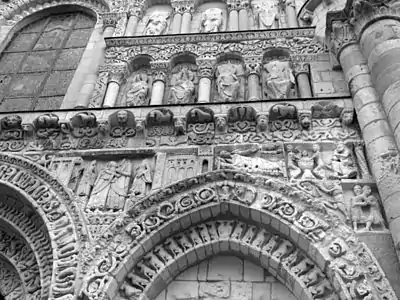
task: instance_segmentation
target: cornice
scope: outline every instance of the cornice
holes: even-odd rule
[[[131,46],[173,44],[197,43],[208,42],[214,43],[217,42],[238,42],[256,40],[267,40],[283,38],[292,38],[301,37],[313,38],[314,36],[315,27],[306,27],[304,28],[269,30],[229,32],[217,33],[207,33],[185,34],[173,35],[151,36],[121,37],[111,37],[105,39],[107,47],[127,47]]]

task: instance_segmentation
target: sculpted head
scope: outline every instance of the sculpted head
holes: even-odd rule
[[[128,112],[125,110],[120,110],[119,112],[118,110],[117,117],[118,123],[121,125],[125,125],[127,123],[128,119]]]
[[[363,191],[360,185],[356,185],[353,187],[353,191],[356,196],[359,195],[361,195],[362,191]]]
[[[163,13],[153,13],[155,14],[151,15],[147,24],[145,31],[145,35],[158,35],[163,34],[165,30],[167,27],[167,20],[169,16],[169,14]]]
[[[302,113],[300,116],[300,123],[303,129],[309,129],[311,125],[311,114],[309,113]]]
[[[219,32],[223,23],[223,13],[221,9],[217,8],[210,8],[203,12],[201,22],[201,32],[206,32],[204,33],[211,32]]]

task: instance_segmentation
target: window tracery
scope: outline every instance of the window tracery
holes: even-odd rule
[[[95,23],[95,19],[83,13],[69,13],[48,16],[26,26],[13,38],[4,51],[0,59],[0,111],[51,109],[58,109],[64,97],[90,37]]]

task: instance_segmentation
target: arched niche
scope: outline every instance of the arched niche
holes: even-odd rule
[[[83,224],[70,192],[46,169],[25,159],[2,153],[0,157],[0,188],[5,198],[0,198],[0,216],[2,228],[8,228],[7,232],[14,232],[14,237],[19,236],[29,247],[35,255],[37,264],[40,268],[40,277],[35,279],[40,280],[41,288],[40,294],[44,299],[49,298],[73,297],[77,288],[76,281],[78,277],[78,262],[80,247],[78,242],[80,234],[85,233],[85,227],[81,227],[79,234],[75,224]],[[21,265],[26,266],[35,260],[32,256],[24,255],[20,257],[31,257],[28,263]],[[23,279],[28,278],[24,274]],[[30,273],[29,279],[33,278]]]
[[[263,98],[268,100],[273,99],[279,99],[296,98],[298,94],[296,87],[296,83],[293,71],[293,63],[292,63],[289,50],[277,48],[271,48],[273,49],[268,49],[264,52],[262,64],[262,82]]]
[[[180,53],[171,57],[171,71],[167,88],[166,104],[182,104],[195,103],[198,92],[198,84],[199,80],[197,72],[198,68],[196,64],[196,55],[192,53]]]
[[[228,15],[227,8],[226,4],[222,2],[212,1],[208,2],[204,1],[204,3],[199,4],[195,10],[193,14],[191,26],[191,33],[204,33],[223,32],[227,30],[228,20]]]
[[[140,55],[129,61],[128,66],[129,66],[130,74],[124,84],[119,93],[116,106],[126,106],[130,107],[137,106],[146,106],[150,104],[152,84],[152,78],[151,74],[150,65],[151,57],[146,55]]]
[[[286,286],[302,299],[318,299],[318,295],[324,295],[321,299],[363,299],[367,296],[379,299],[396,298],[394,292],[375,258],[366,246],[360,242],[353,231],[345,222],[345,216],[329,204],[327,199],[315,198],[312,191],[318,187],[311,182],[288,182],[256,176],[233,170],[221,170],[203,174],[177,182],[147,196],[133,207],[124,221],[110,227],[109,239],[102,242],[110,245],[95,258],[86,279],[82,293],[91,299],[104,294],[114,300],[126,279],[132,289],[128,289],[134,299],[154,299],[161,290],[158,285],[165,287],[172,278],[191,265],[211,255],[227,252],[256,257],[262,265],[282,279],[287,280]],[[309,274],[305,271],[296,274],[291,267],[304,259],[318,271]],[[162,257],[157,253],[166,244],[168,251]],[[200,234],[204,229],[208,233]]]
[[[172,28],[173,12],[172,8],[170,4],[160,3],[154,3],[154,5],[149,6],[145,12],[143,17],[138,24],[136,31],[136,36],[158,35],[162,35],[166,34],[171,33]]]
[[[15,299],[23,299],[26,294],[24,287],[19,274],[17,270],[12,266],[12,264],[3,258],[0,257],[0,300]]]
[[[245,69],[241,55],[238,53],[225,53],[217,57],[217,63],[215,69],[215,77],[214,86],[212,90],[211,95],[213,102],[240,102],[244,101],[245,97],[246,85],[245,73]]]

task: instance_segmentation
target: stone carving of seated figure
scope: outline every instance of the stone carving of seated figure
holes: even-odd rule
[[[168,24],[169,13],[163,12],[155,12],[150,16],[145,28],[144,35],[160,35],[164,33],[166,31]]]
[[[148,76],[145,74],[137,74],[134,78],[132,83],[127,93],[126,100],[126,105],[129,106],[133,106],[148,105],[149,95],[149,91]]]
[[[189,103],[194,92],[195,88],[194,82],[195,76],[193,72],[189,70],[188,66],[184,66],[179,73],[174,74],[173,79],[173,84],[171,88],[171,95],[169,101],[170,104],[176,104]]]
[[[208,33],[211,32],[219,32],[222,28],[223,23],[224,19],[223,16],[223,12],[221,9],[217,8],[209,8],[202,13],[201,19],[201,23],[200,32]]]
[[[264,2],[264,1],[254,5],[254,13],[256,24],[257,24],[259,29],[272,29],[276,28],[276,22],[278,19],[278,15],[276,5],[274,2]]]
[[[291,89],[295,83],[295,79],[292,71],[289,66],[289,62],[283,61],[274,60],[265,64],[264,67],[267,73],[265,83],[265,93],[268,99],[282,99],[288,97]]]

